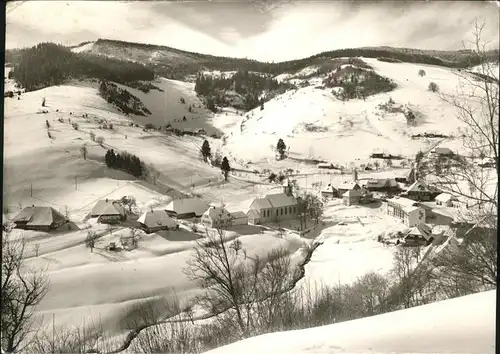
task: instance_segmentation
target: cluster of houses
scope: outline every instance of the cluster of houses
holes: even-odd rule
[[[136,221],[146,233],[158,232],[156,231],[178,229],[178,219],[199,220],[202,225],[212,228],[226,228],[239,225],[257,225],[262,223],[283,221],[297,218],[299,211],[299,197],[295,196],[290,181],[286,181],[283,186],[283,191],[257,198],[251,203],[248,212],[238,211],[230,212],[222,205],[210,205],[201,199],[197,198],[191,198],[173,199],[167,206],[160,210],[149,210],[142,213]],[[45,231],[55,230],[70,220],[51,207],[39,206],[25,207],[17,216],[12,219],[17,228]],[[118,224],[126,222],[129,214],[121,201],[104,199],[96,202],[88,216],[96,219],[97,223],[110,224]]]
[[[467,204],[449,193],[444,193],[435,187],[418,180],[405,188],[405,179],[393,178],[372,179],[359,181],[355,172],[351,181],[345,181],[337,187],[330,184],[320,193],[324,199],[335,198],[341,198],[345,206],[354,205],[366,203],[373,199],[373,193],[382,192],[391,198],[381,198],[387,202],[385,210],[386,214],[399,220],[409,228],[403,237],[405,245],[426,245],[433,241],[436,235],[432,233],[432,228],[429,224],[445,226],[457,225],[457,215],[449,209],[467,209]]]

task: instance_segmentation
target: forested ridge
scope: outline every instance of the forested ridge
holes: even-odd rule
[[[112,81],[125,84],[131,81],[154,79],[154,71],[142,65],[137,63],[96,55],[81,53],[75,53],[65,46],[52,43],[41,43],[31,48],[21,50],[6,55],[6,62],[13,61],[13,69],[9,76],[19,82],[27,91],[31,91],[54,85],[59,85],[71,78],[92,78]]]

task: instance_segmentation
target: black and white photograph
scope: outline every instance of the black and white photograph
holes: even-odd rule
[[[496,352],[500,33],[500,1],[215,0],[173,1],[64,1],[32,0],[5,2],[1,294],[1,353],[194,354],[244,354],[415,353],[491,354]]]

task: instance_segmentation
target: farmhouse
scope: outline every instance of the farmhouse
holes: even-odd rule
[[[347,206],[360,204],[359,203],[362,196],[362,193],[360,189],[352,189],[345,192],[342,197],[343,201],[343,204]]]
[[[176,217],[178,219],[185,219],[190,218],[201,217],[206,210],[208,209],[209,205],[201,199],[197,198],[184,198],[180,199],[174,199],[167,205],[165,209],[168,214],[172,217]]]
[[[364,188],[368,190],[369,191],[396,191],[400,189],[399,185],[396,179],[388,178],[385,178],[381,179],[371,179],[365,182]]]
[[[231,213],[232,219],[232,225],[247,225],[248,223],[248,216],[242,211],[236,211],[238,212],[233,212]]]
[[[90,217],[97,217],[99,223],[116,223],[126,219],[126,212],[122,205],[118,202],[106,199],[104,200],[99,200],[94,207],[90,213]]]
[[[68,222],[67,218],[51,207],[42,207],[33,205],[33,206],[24,208],[20,213],[15,216],[12,220],[16,228],[29,230],[48,231],[55,229]]]
[[[328,185],[328,186],[321,191],[321,196],[324,198],[334,198],[338,196],[338,191],[333,185],[329,184]]]
[[[418,203],[413,200],[401,197],[395,197],[387,200],[387,214],[399,219],[406,225],[409,227],[415,226],[425,221],[425,211]]]
[[[400,195],[413,200],[420,201],[429,201],[433,199],[438,195],[442,193],[435,188],[432,188],[422,181],[418,180],[408,187],[405,192]]]
[[[454,155],[453,151],[451,149],[443,147],[437,147],[433,149],[432,149],[429,154],[429,157],[445,156],[449,156]]]
[[[141,226],[141,227],[146,233],[150,233],[162,230],[169,230],[176,228],[177,224],[168,214],[165,210],[152,210],[144,213],[139,217],[137,221]]]
[[[420,223],[409,230],[406,234],[404,238],[404,244],[408,246],[421,246],[428,245],[432,242],[434,238],[432,234],[432,230],[431,227],[423,223]]]
[[[361,190],[361,188],[359,184],[357,182],[353,181],[345,181],[337,187],[338,193],[338,195],[342,195],[342,196],[349,190]]]
[[[230,213],[223,207],[210,206],[203,214],[201,218],[201,223],[207,227],[216,228],[226,228],[232,226],[232,217]]]
[[[288,181],[283,187],[283,193],[271,194],[266,195],[264,198],[257,198],[250,204],[248,216],[251,223],[255,223],[257,219],[259,223],[264,222],[294,219],[298,214],[298,202],[292,193],[292,187]]]
[[[453,202],[458,202],[458,199],[454,196],[450,194],[446,193],[442,193],[437,196],[436,196],[435,200],[437,205],[449,207],[453,207]]]

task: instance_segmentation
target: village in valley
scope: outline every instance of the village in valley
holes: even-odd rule
[[[491,352],[494,332],[493,300],[497,282],[498,130],[498,49],[487,50],[480,46],[482,26],[474,24],[475,50],[446,51],[377,47],[333,50],[301,59],[278,62],[201,54],[159,45],[103,39],[68,46],[49,42],[7,50],[4,77],[4,149],[2,267],[2,349],[2,353],[74,352],[83,353],[215,353],[238,352],[309,353],[316,345],[344,352]],[[472,325],[481,336],[466,343],[453,338],[467,336],[455,316],[476,308]],[[280,335],[297,330],[313,333],[282,341]],[[445,334],[432,330],[420,316],[449,329]],[[352,322],[356,336],[346,336],[346,321]],[[442,315],[438,306],[451,306],[453,315]]]

